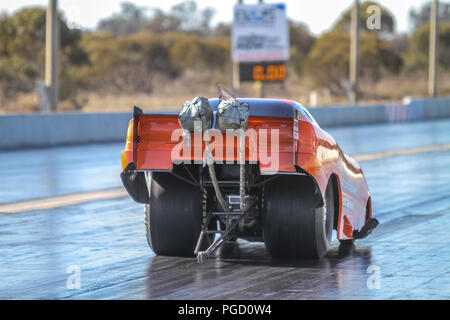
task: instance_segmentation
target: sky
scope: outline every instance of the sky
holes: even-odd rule
[[[99,20],[110,16],[115,12],[120,11],[120,3],[124,1],[133,2],[139,6],[156,7],[168,12],[172,6],[181,2],[181,0],[58,0],[59,9],[63,11],[68,21],[74,26],[80,26],[83,28],[92,29],[96,27]],[[305,23],[313,34],[318,35],[328,30],[338,18],[342,11],[351,7],[354,0],[265,0],[264,3],[278,3],[282,2],[286,3],[288,16],[292,20]],[[388,8],[395,17],[397,32],[406,32],[410,30],[410,26],[408,15],[410,8],[419,8],[424,4],[431,0],[378,0],[377,2],[383,6]],[[208,6],[215,8],[216,12],[213,22],[214,25],[220,22],[231,22],[232,18],[232,7],[238,1],[234,0],[196,0],[197,3],[201,9]],[[26,6],[45,6],[49,0],[0,0],[0,11],[5,11],[11,13]],[[257,0],[244,0],[245,4],[257,3]],[[441,2],[450,2],[450,0],[441,0]]]

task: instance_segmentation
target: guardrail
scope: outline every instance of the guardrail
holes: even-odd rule
[[[0,116],[0,149],[8,149],[32,147],[40,147],[86,143],[97,143],[119,141],[124,141],[128,123],[131,118],[131,112],[125,113],[76,113],[9,115]],[[435,99],[422,99],[412,100],[408,104],[392,105],[328,107],[309,108],[310,112],[322,127],[357,125],[373,124],[378,123],[408,121],[417,121],[441,118],[450,118],[450,98],[437,98]]]

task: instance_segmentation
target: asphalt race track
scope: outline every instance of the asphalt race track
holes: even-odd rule
[[[383,157],[361,162],[372,194],[374,216],[380,220],[380,226],[367,238],[356,242],[353,247],[340,247],[336,239],[330,253],[321,261],[273,261],[266,252],[263,244],[240,243],[223,248],[220,256],[199,265],[194,258],[156,257],[146,244],[142,205],[134,203],[129,197],[112,198],[107,200],[80,203],[47,210],[38,210],[15,213],[2,213],[2,205],[25,201],[122,187],[120,180],[120,153],[123,143],[66,147],[0,152],[0,299],[450,299],[450,148],[431,152],[412,152],[406,155]],[[347,153],[354,155],[382,153],[386,151],[418,148],[450,144],[450,119],[429,122],[338,128],[328,130]],[[79,271],[81,287],[72,289],[66,285],[74,269]]]

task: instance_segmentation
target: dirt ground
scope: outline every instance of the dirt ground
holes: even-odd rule
[[[152,93],[122,93],[79,92],[79,99],[82,103],[78,109],[69,101],[60,101],[59,110],[63,112],[104,112],[129,111],[135,104],[145,111],[152,111],[166,109],[178,109],[184,101],[195,96],[216,97],[218,93],[217,83],[203,84],[190,80],[183,79],[167,83],[157,83]],[[375,84],[369,84],[361,83],[360,87],[364,94],[360,101],[360,105],[369,105],[387,103],[400,103],[404,97],[427,97],[427,75],[408,76],[404,75],[395,77],[387,77]],[[259,97],[293,99],[307,106],[311,104],[310,97],[312,89],[307,82],[302,79],[289,79],[283,84],[265,84],[262,89],[258,84],[243,83],[239,90],[234,90],[239,97]],[[29,113],[41,111],[40,99],[36,93],[21,94],[14,100],[0,106],[0,113],[6,114],[11,113]],[[332,105],[347,105],[347,100],[345,96],[334,96],[324,89],[317,90],[317,106]],[[440,74],[438,81],[438,90],[439,96],[450,96],[450,74]],[[230,87],[230,81],[223,81],[225,87]]]

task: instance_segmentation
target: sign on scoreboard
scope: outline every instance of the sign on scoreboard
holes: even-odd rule
[[[232,61],[239,64],[240,74],[240,81],[252,81],[273,82],[284,81],[286,77],[286,68],[285,63],[289,58],[289,32],[285,4],[254,4],[250,5],[242,4],[234,5],[234,16],[232,30]]]
[[[250,81],[273,82],[281,82],[286,80],[286,65],[284,61],[279,62],[267,62],[257,63],[253,62],[245,63],[240,63],[239,72],[240,77],[240,81]]]

